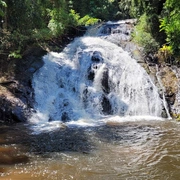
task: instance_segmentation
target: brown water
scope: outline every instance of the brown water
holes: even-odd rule
[[[32,133],[27,125],[20,124],[9,127],[7,126],[0,126],[0,179],[5,180],[37,180],[41,180],[45,179],[50,180],[69,180],[73,179],[80,180],[120,180],[153,180],[176,180],[180,179],[180,124],[174,121],[155,121],[120,123],[109,123],[103,126],[83,128],[82,127],[66,128],[57,129],[51,132],[45,132],[38,135]]]

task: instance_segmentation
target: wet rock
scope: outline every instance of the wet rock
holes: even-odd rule
[[[68,99],[64,99],[63,102],[63,106],[66,107],[69,105],[69,100]]]
[[[93,81],[95,76],[95,72],[90,68],[89,67],[88,74],[88,80],[89,80]]]
[[[178,87],[179,81],[178,77],[172,69],[172,67],[166,66],[161,66],[159,70],[159,72],[162,84],[164,88],[164,92],[169,109],[170,108],[170,112],[170,113],[174,113],[172,112],[171,111],[173,111],[176,109],[179,109],[179,103],[177,103],[176,95],[178,94]]]
[[[108,69],[106,68],[103,73],[103,76],[101,84],[102,82],[102,89],[104,92],[105,93],[109,94],[108,93],[110,92],[109,81]]]
[[[76,88],[74,86],[72,89],[73,92],[76,92]]]
[[[102,107],[102,110],[103,114],[107,115],[112,114],[112,110],[111,105],[108,98],[104,95],[103,94],[101,103]]]
[[[51,117],[50,116],[48,121],[51,122],[53,121],[53,118]]]
[[[165,109],[164,108],[161,114],[161,117],[164,118],[168,118],[168,116]]]
[[[129,49],[127,49],[128,45],[126,45],[127,46],[125,50],[127,49],[127,51],[129,51],[132,54],[132,57],[137,60],[138,63],[144,63],[144,59],[142,58],[142,52],[140,51],[140,48],[137,47],[135,44],[132,43],[129,45]]]
[[[156,64],[154,63],[149,63],[148,66],[156,66]]]
[[[35,71],[37,70],[33,67],[32,67],[27,70],[31,73],[37,72]]]
[[[100,52],[96,51],[94,51],[92,56],[91,59],[93,62],[101,62],[103,60],[102,55]]]
[[[4,77],[4,79],[10,83],[6,83],[5,87],[0,85],[0,119],[4,122],[22,122],[26,121],[28,117],[31,113],[31,109],[32,109],[34,103],[33,98],[33,92],[31,80],[35,71],[43,65],[41,60],[38,59],[40,58],[28,56],[23,59],[19,60],[15,60],[14,64],[16,64],[15,69],[12,69],[13,64],[8,67],[11,71],[15,73],[12,77]],[[10,79],[11,81],[8,80]]]
[[[174,105],[176,97],[177,96],[173,93],[174,94],[170,94],[166,95],[166,99],[169,103],[170,105]]]
[[[150,53],[145,56],[145,61],[148,63],[152,64],[156,63],[157,65],[158,61],[158,58],[156,54]]]
[[[26,109],[24,104],[22,102],[21,103],[19,99],[9,95],[8,100],[7,98],[2,96],[1,98],[0,96],[0,120],[4,121],[5,122],[22,122],[26,121],[25,114],[27,109]],[[28,115],[28,112],[27,113]]]
[[[88,94],[88,89],[86,87],[83,91],[83,101],[85,108],[87,106],[87,102]]]
[[[13,120],[17,122],[22,122],[26,121],[26,119],[24,115],[24,109],[21,107],[16,107],[12,110],[12,114],[11,112]]]
[[[110,32],[114,33],[116,32],[112,31],[115,26],[115,25],[106,24],[105,26],[104,24],[104,27],[102,31],[100,32],[103,34],[108,35],[112,33]],[[118,26],[117,24],[116,26]]]
[[[70,119],[67,112],[63,112],[61,118],[62,122],[68,122],[72,119]]]

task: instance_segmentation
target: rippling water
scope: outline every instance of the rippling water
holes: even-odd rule
[[[33,134],[27,125],[21,124],[9,127],[7,126],[0,126],[0,154],[1,158],[0,163],[0,179],[10,179],[14,180],[25,179],[48,179],[52,180],[67,179],[86,179],[90,180],[105,179],[123,179],[132,180],[136,179],[161,180],[177,180],[180,175],[180,126],[177,122],[166,120],[168,121],[147,121],[122,123],[110,122],[105,125],[94,127],[64,127],[51,132],[44,132],[40,134]]]

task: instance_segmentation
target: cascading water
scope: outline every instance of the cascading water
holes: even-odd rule
[[[30,121],[36,124],[42,124],[49,122],[59,121],[67,124],[72,122],[97,123],[103,119],[132,116],[148,116],[161,117],[162,109],[162,101],[159,96],[157,89],[146,72],[135,60],[131,58],[129,54],[120,47],[113,43],[99,37],[89,37],[86,36],[76,39],[64,49],[64,51],[60,53],[56,53],[52,52],[43,57],[44,63],[43,67],[34,74],[33,83],[35,99],[36,103],[34,107],[36,111],[31,118]]]

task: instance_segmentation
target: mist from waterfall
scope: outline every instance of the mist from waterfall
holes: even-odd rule
[[[85,36],[76,39],[64,49],[64,51],[60,53],[51,52],[43,57],[44,65],[34,75],[33,81],[34,95],[36,103],[34,108],[35,112],[31,117],[30,122],[37,124],[52,123],[56,121],[68,124],[74,123],[85,124],[97,124],[105,120],[112,119],[131,119],[139,116],[141,120],[148,116],[151,119],[161,117],[162,111],[162,101],[158,94],[158,90],[151,80],[149,76],[146,72],[129,54],[120,47],[113,43],[99,37],[91,37]]]

